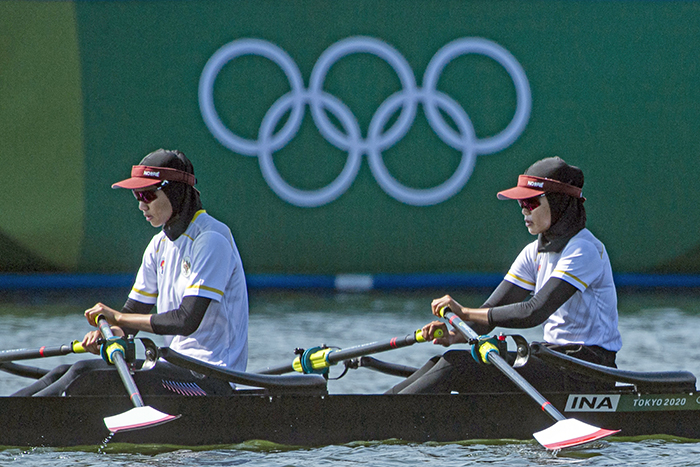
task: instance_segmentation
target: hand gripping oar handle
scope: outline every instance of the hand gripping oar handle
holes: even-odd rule
[[[294,371],[302,373],[310,373],[323,370],[340,362],[351,359],[372,354],[405,347],[418,343],[426,342],[422,334],[422,329],[418,330],[401,338],[397,337],[392,338],[385,341],[380,341],[356,346],[345,349],[319,348],[318,347],[306,350],[303,354],[296,357],[291,364],[273,368],[267,368],[256,373],[263,374],[282,374]],[[442,337],[442,330],[438,329],[433,335],[437,338]]]
[[[85,353],[86,351],[80,342],[76,340],[71,343],[58,346],[50,347],[45,346],[38,349],[20,349],[0,351],[0,362],[10,362],[20,360],[32,359],[67,355],[73,353]]]
[[[145,405],[141,395],[131,375],[123,350],[113,349],[108,354],[110,360],[115,366],[132,402],[135,407],[142,407]],[[103,338],[107,341],[115,337],[108,322],[101,314],[95,319]]]
[[[581,422],[575,419],[568,419],[563,415],[526,380],[512,368],[508,364],[497,352],[487,347],[486,349],[478,349],[481,356],[496,367],[529,396],[552,418],[556,421],[554,425],[544,430],[533,434],[534,438],[547,449],[556,450],[585,444],[619,432],[619,430],[610,430],[601,428]],[[478,345],[479,336],[460,318],[447,307],[443,307],[440,311],[441,316],[449,321],[452,326],[466,338],[469,343],[474,342]]]
[[[503,373],[515,384],[539,404],[542,410],[544,411],[556,421],[561,421],[567,418],[562,414],[527,381],[518,373],[495,351],[490,351],[486,353],[486,359]],[[449,321],[452,326],[456,329],[469,341],[478,341],[479,337],[467,324],[447,307],[443,307],[440,311],[441,316]]]

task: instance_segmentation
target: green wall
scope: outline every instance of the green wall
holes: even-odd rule
[[[83,136],[83,111],[80,64],[74,3],[66,2],[0,2],[0,159],[2,163],[0,198],[2,213],[0,224],[0,270],[46,270],[59,269],[76,270],[79,266],[84,229],[85,158]]]
[[[181,149],[193,160],[206,209],[231,227],[249,273],[290,273],[503,271],[529,239],[516,204],[497,200],[494,193],[515,183],[519,174],[538,158],[555,154],[584,169],[589,227],[606,243],[615,269],[620,272],[700,272],[700,213],[693,197],[700,178],[700,69],[700,3],[631,1],[334,1],[164,1],[0,2],[0,153],[5,169],[0,232],[7,242],[0,269],[52,269],[83,272],[131,272],[138,266],[144,247],[155,232],[142,217],[130,192],[108,188],[149,152],[160,147]],[[440,48],[459,38],[484,38],[509,51],[525,72],[531,93],[531,111],[524,130],[507,148],[476,156],[471,177],[456,195],[436,204],[420,207],[396,200],[379,186],[364,154],[355,179],[337,199],[316,207],[298,207],[278,197],[263,177],[258,157],[236,153],[217,140],[203,120],[198,89],[203,70],[217,50],[236,39],[260,39],[285,50],[299,69],[306,90],[315,65],[330,46],[357,35],[378,39],[393,47],[407,62],[420,90],[425,70]],[[465,111],[479,141],[500,133],[516,113],[516,88],[503,66],[482,54],[457,55],[443,70],[436,88]],[[259,55],[244,55],[224,65],[213,84],[214,104],[223,124],[241,137],[256,140],[266,113],[291,87],[281,67]],[[344,57],[331,66],[322,87],[357,120],[360,141],[370,142],[369,125],[384,101],[403,89],[395,68],[375,55],[360,53]],[[464,153],[446,144],[431,127],[420,104],[406,134],[381,154],[388,170],[401,184],[422,190],[444,183],[458,168]],[[315,190],[330,184],[344,168],[349,152],[323,137],[307,104],[296,137],[273,153],[274,165],[285,180],[298,189]],[[339,132],[348,123],[327,109]],[[273,125],[278,132],[291,117],[288,112]],[[385,122],[384,131],[396,123],[398,112]],[[458,124],[446,117],[454,134]]]

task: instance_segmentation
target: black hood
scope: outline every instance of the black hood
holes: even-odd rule
[[[178,182],[172,182],[162,188],[162,190],[169,199],[173,209],[173,214],[163,227],[163,231],[170,240],[174,241],[185,232],[196,212],[202,209],[202,205],[199,191],[194,187]]]
[[[538,236],[538,252],[560,252],[572,237],[574,236],[586,226],[586,215],[583,198],[574,198],[564,194],[558,193],[547,193],[546,196],[550,206],[552,224],[548,230]]]

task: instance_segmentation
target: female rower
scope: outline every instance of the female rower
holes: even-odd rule
[[[95,327],[95,319],[101,314],[107,319],[115,336],[135,335],[140,330],[165,336],[166,345],[177,352],[207,363],[239,371],[246,370],[248,346],[248,302],[246,282],[240,256],[229,228],[203,211],[192,164],[182,152],[160,149],[147,155],[137,166],[133,166],[130,178],[114,184],[113,188],[131,189],[145,218],[154,227],[163,229],[152,238],[146,250],[133,287],[124,306],[118,311],[100,303],[85,311],[88,322]],[[117,375],[103,360],[84,360],[71,366],[63,365],[14,395],[58,395],[66,393],[70,385],[83,375],[88,383],[78,385],[86,391],[124,393]],[[142,393],[226,394],[232,390],[228,383],[191,372],[159,360],[153,369],[135,372],[134,380]],[[100,330],[93,330],[84,337],[82,344],[85,349],[96,354],[100,354]],[[158,314],[150,314],[154,304]]]
[[[528,328],[543,324],[545,345],[553,350],[593,363],[615,367],[616,353],[622,346],[618,325],[617,298],[610,262],[604,246],[585,226],[586,218],[582,190],[584,179],[582,171],[559,158],[553,157],[538,161],[519,177],[517,186],[498,193],[498,199],[518,199],[528,232],[539,237],[523,249],[500,284],[480,308],[466,308],[449,295],[432,300],[432,313],[439,317],[441,308],[446,307],[471,325],[478,334],[487,334],[495,327]],[[492,391],[510,384],[498,370],[489,365],[478,365],[468,351],[449,351],[440,357],[435,357],[413,375],[389,391],[393,393]],[[581,389],[595,384],[590,380],[551,366],[532,356],[527,364],[517,370],[535,386],[549,390]],[[433,343],[445,346],[466,342],[462,335],[453,331],[448,332],[445,323],[436,320],[423,327],[424,337],[432,339],[437,329],[442,329],[446,337],[434,339]]]

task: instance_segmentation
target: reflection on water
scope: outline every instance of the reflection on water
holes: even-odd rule
[[[251,443],[243,445],[210,447],[206,450],[173,449],[158,452],[124,451],[107,452],[102,454],[90,451],[62,450],[39,448],[23,451],[12,449],[0,451],[0,464],[25,467],[54,467],[58,465],[78,465],[87,467],[126,466],[173,467],[253,465],[257,467],[346,467],[364,465],[375,467],[401,467],[412,466],[441,467],[467,467],[488,465],[499,467],[523,466],[528,467],[553,466],[617,467],[631,465],[642,465],[646,467],[682,467],[700,466],[700,444],[661,439],[641,439],[633,442],[621,441],[601,442],[590,448],[554,454],[544,450],[533,442],[502,441],[410,444],[393,442],[371,443],[356,443],[308,449],[287,449]]]

